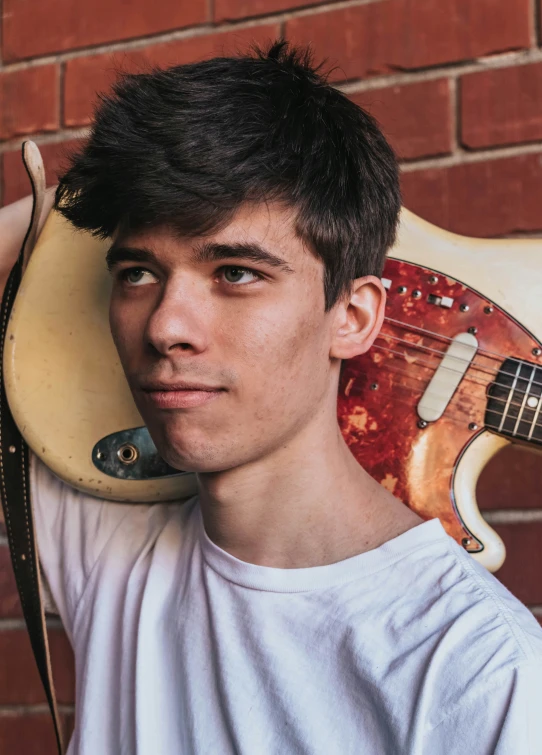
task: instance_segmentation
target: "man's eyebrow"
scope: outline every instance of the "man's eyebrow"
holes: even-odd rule
[[[280,269],[287,273],[295,273],[286,261],[255,243],[242,243],[222,244],[214,242],[205,242],[195,247],[192,260],[197,263],[213,262],[231,258],[247,260],[258,263],[265,263],[272,267]],[[106,263],[109,270],[121,262],[134,262],[144,264],[152,263],[159,265],[159,261],[153,251],[146,247],[132,247],[113,244],[106,255]]]
[[[278,268],[287,273],[294,273],[295,271],[290,267],[286,261],[265,249],[256,243],[227,243],[205,242],[196,246],[192,259],[196,262],[211,262],[231,258],[238,258],[258,263],[265,263],[274,268]]]
[[[149,249],[145,247],[138,248],[123,246],[113,244],[106,254],[106,265],[110,271],[115,265],[126,261],[142,263],[151,263],[158,264],[157,256]]]

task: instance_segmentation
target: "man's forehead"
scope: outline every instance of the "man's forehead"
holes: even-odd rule
[[[156,257],[165,257],[183,255],[184,259],[195,263],[206,263],[229,257],[239,257],[268,265],[286,272],[294,272],[292,264],[307,256],[307,248],[296,232],[294,216],[291,210],[274,203],[264,203],[256,205],[243,205],[223,227],[204,236],[185,235],[169,224],[135,231],[126,230],[115,235],[109,258],[119,256],[115,253],[123,249],[142,249]]]

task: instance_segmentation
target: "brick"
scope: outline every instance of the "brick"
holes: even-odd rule
[[[540,577],[542,570],[542,522],[532,522],[501,525],[494,525],[494,528],[502,538],[508,551],[504,564],[495,574],[499,579],[519,600],[528,605],[534,605],[542,603],[542,581]]]
[[[18,0],[3,0],[3,44],[4,60],[10,61],[110,42],[140,37],[203,23],[208,19],[207,0],[191,0],[187,3],[176,0],[161,0],[154,2],[141,0],[93,0],[89,2],[74,2],[70,0],[27,0],[23,3]]]
[[[13,618],[21,616],[21,609],[14,577],[9,553],[9,549],[7,545],[0,545],[0,618]]]
[[[450,86],[447,78],[407,85],[390,87],[368,91],[352,95],[351,99],[372,114],[380,124],[386,136],[400,158],[409,159],[450,153],[452,147]]]
[[[477,500],[480,509],[484,510],[515,509],[533,509],[540,508],[542,504],[540,497],[540,458],[538,454],[527,451],[516,445],[509,445],[493,457],[483,470],[478,481],[477,490]]]
[[[5,140],[15,136],[56,130],[59,126],[59,76],[58,65],[45,65],[36,67],[0,74],[0,140]]]
[[[15,713],[0,715],[0,752],[4,755],[58,755],[51,716],[46,713]],[[61,724],[66,732],[65,716],[61,716]]]
[[[474,148],[534,141],[542,138],[542,63],[478,72],[462,77],[460,86],[461,118],[461,141],[466,147]]]
[[[405,172],[402,176],[402,187],[405,206],[423,218],[443,228],[462,234],[481,237],[506,235],[516,232],[534,232],[542,229],[542,215],[540,211],[540,192],[542,185],[542,154],[526,154],[513,157],[464,164],[443,168],[436,168]]]
[[[530,23],[529,0],[449,0],[443,13],[442,0],[389,0],[385,2],[376,2],[293,18],[286,22],[286,37],[294,42],[313,45],[320,59],[324,57],[337,67],[332,76],[333,81],[352,79],[399,70],[409,70],[476,58],[482,56],[530,46]]]
[[[245,50],[253,43],[264,44],[279,36],[280,28],[279,24],[270,24],[231,32],[203,35],[173,42],[153,45],[136,50],[113,54],[104,54],[77,58],[67,62],[65,78],[65,126],[87,125],[92,119],[92,103],[97,92],[107,90],[116,77],[116,71],[136,72],[148,70],[150,66],[168,67],[210,58],[214,56],[232,54],[239,50]]]
[[[215,0],[214,17],[215,22],[259,16],[267,14],[301,7],[309,5],[314,6],[328,3],[330,0],[291,0]],[[338,0],[331,0],[333,2]]]
[[[0,636],[0,701],[0,705],[29,705],[43,703],[46,699],[32,653],[29,639],[25,629],[0,629]],[[66,704],[72,703],[74,699],[74,663],[71,648],[64,632],[59,629],[49,629],[49,638],[54,680],[59,703]]]
[[[4,204],[8,204],[31,193],[30,183],[22,162],[20,148],[16,151],[3,153],[3,198]],[[66,167],[69,154],[80,146],[82,140],[72,140],[51,144],[39,145],[40,151],[43,157],[46,170],[47,185],[53,185],[58,182],[57,176]]]

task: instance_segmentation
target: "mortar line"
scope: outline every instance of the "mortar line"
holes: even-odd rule
[[[62,128],[55,132],[38,134],[27,134],[13,138],[4,142],[0,143],[0,154],[15,151],[20,148],[23,141],[30,139],[40,146],[45,146],[51,144],[61,143],[81,138],[85,138],[90,132],[90,127],[81,127],[71,128]]]
[[[403,85],[453,76],[459,76],[491,70],[499,70],[511,67],[520,67],[535,63],[542,62],[542,49],[530,50],[491,55],[468,61],[458,61],[450,64],[428,67],[407,71],[398,71],[388,74],[384,74],[365,79],[352,80],[340,83],[336,86],[346,94],[399,85]]]
[[[542,509],[507,509],[505,510],[495,510],[493,511],[485,510],[481,512],[484,520],[490,524],[511,524],[534,523],[542,522]]]
[[[54,62],[67,61],[81,57],[88,57],[105,53],[121,52],[140,49],[146,46],[217,34],[232,32],[278,23],[303,16],[320,14],[338,10],[385,2],[390,0],[340,0],[334,3],[304,7],[294,11],[285,11],[263,16],[246,17],[238,20],[226,21],[218,25],[210,23],[204,23],[181,29],[172,30],[121,40],[114,40],[93,45],[86,45],[81,48],[42,55],[37,55],[4,64],[4,71],[10,71],[37,65],[43,65]]]
[[[463,151],[460,147],[457,152],[451,155],[405,162],[401,162],[401,171],[405,173],[436,168],[446,168],[458,165],[487,161],[489,160],[494,161],[505,158],[538,153],[542,152],[542,140],[528,144],[513,145],[498,147],[488,148],[474,152]]]
[[[0,705],[0,717],[11,717],[27,715],[34,715],[45,714],[50,715],[50,711],[49,706],[45,703],[39,703],[35,704],[26,704]],[[73,714],[75,711],[75,704],[59,704],[58,707],[60,713],[67,714]]]

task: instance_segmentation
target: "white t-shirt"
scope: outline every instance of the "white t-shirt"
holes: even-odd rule
[[[131,505],[106,502],[74,491],[33,460],[32,492],[43,568],[76,656],[76,724],[69,755],[404,755],[533,755],[542,753],[542,630],[530,612],[446,534],[438,519],[429,520],[373,550],[331,565],[299,569],[278,569],[242,562],[216,546],[206,535],[196,497],[184,504]]]

